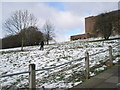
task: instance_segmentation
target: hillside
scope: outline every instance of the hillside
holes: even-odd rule
[[[103,51],[108,49],[108,46],[112,45],[113,49],[114,63],[116,63],[120,57],[119,53],[120,51],[118,48],[119,40],[115,40],[96,42],[87,42],[87,40],[76,40],[78,41],[73,41],[61,43],[50,45],[46,45],[44,51],[40,51],[39,48],[39,46],[33,46],[25,47],[25,49],[22,53],[20,50],[20,48],[18,48],[4,49],[0,50],[0,59],[1,57],[0,64],[0,75],[10,74],[13,73],[25,71],[28,71],[28,68],[29,64],[34,63],[36,64],[36,69],[39,69],[51,67],[66,63],[74,60],[78,60],[79,61],[75,61],[57,68],[45,71],[38,71],[36,75],[37,79],[36,78],[37,88],[45,87],[46,88],[58,88],[56,87],[62,88],[62,87],[66,88],[70,88],[80,83],[84,82],[84,76],[83,72],[85,69],[85,60],[80,58],[84,57],[85,53],[85,51],[88,51],[90,55],[99,52]],[[7,88],[24,87],[28,87],[28,74],[24,74],[22,75],[12,76],[10,77],[0,78],[0,83],[2,88]],[[106,62],[108,59],[109,52],[107,51],[93,56],[90,56],[90,67],[93,68],[91,72],[90,73],[91,76],[93,76],[105,69],[107,68],[106,64],[103,62]]]

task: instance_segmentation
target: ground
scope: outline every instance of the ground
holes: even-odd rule
[[[107,69],[107,65],[105,63],[109,58],[108,46],[112,46],[113,48],[113,55],[114,63],[116,63],[120,57],[119,53],[118,52],[120,51],[118,48],[119,40],[100,41],[98,42],[88,42],[95,39],[87,39],[85,40],[79,40],[66,42],[48,45],[45,45],[45,49],[43,51],[39,50],[39,47],[41,46],[32,46],[24,47],[24,51],[20,51],[20,48],[18,48],[4,49],[0,50],[0,59],[1,57],[0,64],[0,75],[4,75],[14,73],[26,71],[30,70],[29,69],[29,64],[33,63],[36,64],[36,69],[39,69],[52,67],[66,63],[68,63],[62,66],[57,68],[44,71],[37,71],[36,74],[36,87],[39,88],[43,87],[48,88],[58,88],[56,87],[62,88],[62,87],[66,88],[70,88],[80,83],[84,82],[85,78],[84,74],[85,68],[85,59],[82,57],[85,57],[85,52],[88,51],[90,55],[100,52],[102,53],[100,53],[93,56],[90,56],[90,67],[91,69],[90,76],[94,76],[104,70]],[[19,75],[8,77],[0,78],[0,83],[2,88],[23,87],[28,87],[28,74],[22,74],[24,75]],[[103,52],[102,51],[106,50],[107,51]],[[67,62],[72,62],[70,63]]]

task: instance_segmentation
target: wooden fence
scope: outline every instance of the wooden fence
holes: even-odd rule
[[[85,55],[85,57],[75,60],[69,62],[56,66],[48,68],[40,69],[36,70],[35,68],[35,64],[30,64],[29,67],[29,71],[17,73],[4,75],[0,76],[0,78],[11,76],[22,74],[30,73],[29,74],[29,88],[33,90],[35,90],[36,86],[36,82],[35,84],[36,80],[36,71],[40,71],[53,69],[59,67],[63,66],[70,63],[75,61],[79,61],[83,59],[85,59],[85,73],[86,79],[89,79],[90,77],[90,69],[89,60],[89,56],[91,56],[104,52],[109,51],[109,55],[110,65],[112,66],[113,65],[113,61],[112,48],[111,46],[108,47],[110,48],[104,51],[100,52],[90,55],[89,54],[86,50]]]

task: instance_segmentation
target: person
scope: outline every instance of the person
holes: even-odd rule
[[[40,50],[44,50],[44,41],[41,41],[40,46],[41,44],[40,49]]]

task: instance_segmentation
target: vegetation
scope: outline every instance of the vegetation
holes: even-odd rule
[[[33,26],[30,27],[24,31],[21,32],[15,35],[11,35],[6,37],[2,39],[2,47],[3,49],[7,48],[20,47],[22,42],[21,34],[24,35],[24,43],[23,41],[24,45],[25,46],[36,45],[40,44],[38,43],[43,40],[43,36],[44,36],[42,32],[39,31],[37,27],[31,27]]]
[[[28,28],[31,26],[35,26],[37,22],[37,20],[34,16],[34,15],[30,13],[26,10],[25,11],[19,10],[20,11],[15,11],[11,16],[10,18],[5,21],[4,25],[5,31],[6,29],[9,33],[13,34],[17,34],[20,33],[20,36],[21,40],[20,38],[21,42],[21,50],[23,50],[24,43],[25,41],[24,42],[25,38],[24,39],[25,35],[23,32]]]
[[[52,38],[55,36],[54,32],[54,28],[50,21],[46,21],[44,25],[43,26],[43,31],[45,32],[41,32],[37,26],[36,23],[37,25],[37,20],[34,16],[34,15],[30,13],[26,10],[25,11],[19,10],[17,11],[16,11],[12,14],[10,18],[9,18],[4,22],[3,27],[7,32],[8,34],[9,32],[9,36],[4,37],[6,38],[0,39],[0,42],[2,39],[2,45],[0,44],[1,45],[0,48],[9,48],[20,47],[21,45],[21,51],[23,51],[23,47],[26,46],[33,45],[37,45],[42,41],[48,42],[46,43],[49,44],[49,41],[54,39]]]
[[[94,33],[99,34],[103,37],[104,37],[105,40],[108,40],[110,36],[115,34],[118,33],[119,34],[120,33],[119,26],[120,18],[118,18],[119,14],[119,10],[117,14],[111,13],[103,13],[99,15],[98,14],[96,21],[95,20],[94,31],[92,32],[96,32]]]
[[[116,40],[120,40],[120,38],[114,38],[110,39],[107,40],[103,39],[98,40],[88,41],[89,42],[98,42],[105,41]]]
[[[47,20],[43,27],[44,32],[46,36],[44,37],[46,38],[44,38],[47,43],[47,46],[49,44],[49,40],[52,40],[55,35],[54,32],[54,27],[52,23],[48,20]]]

